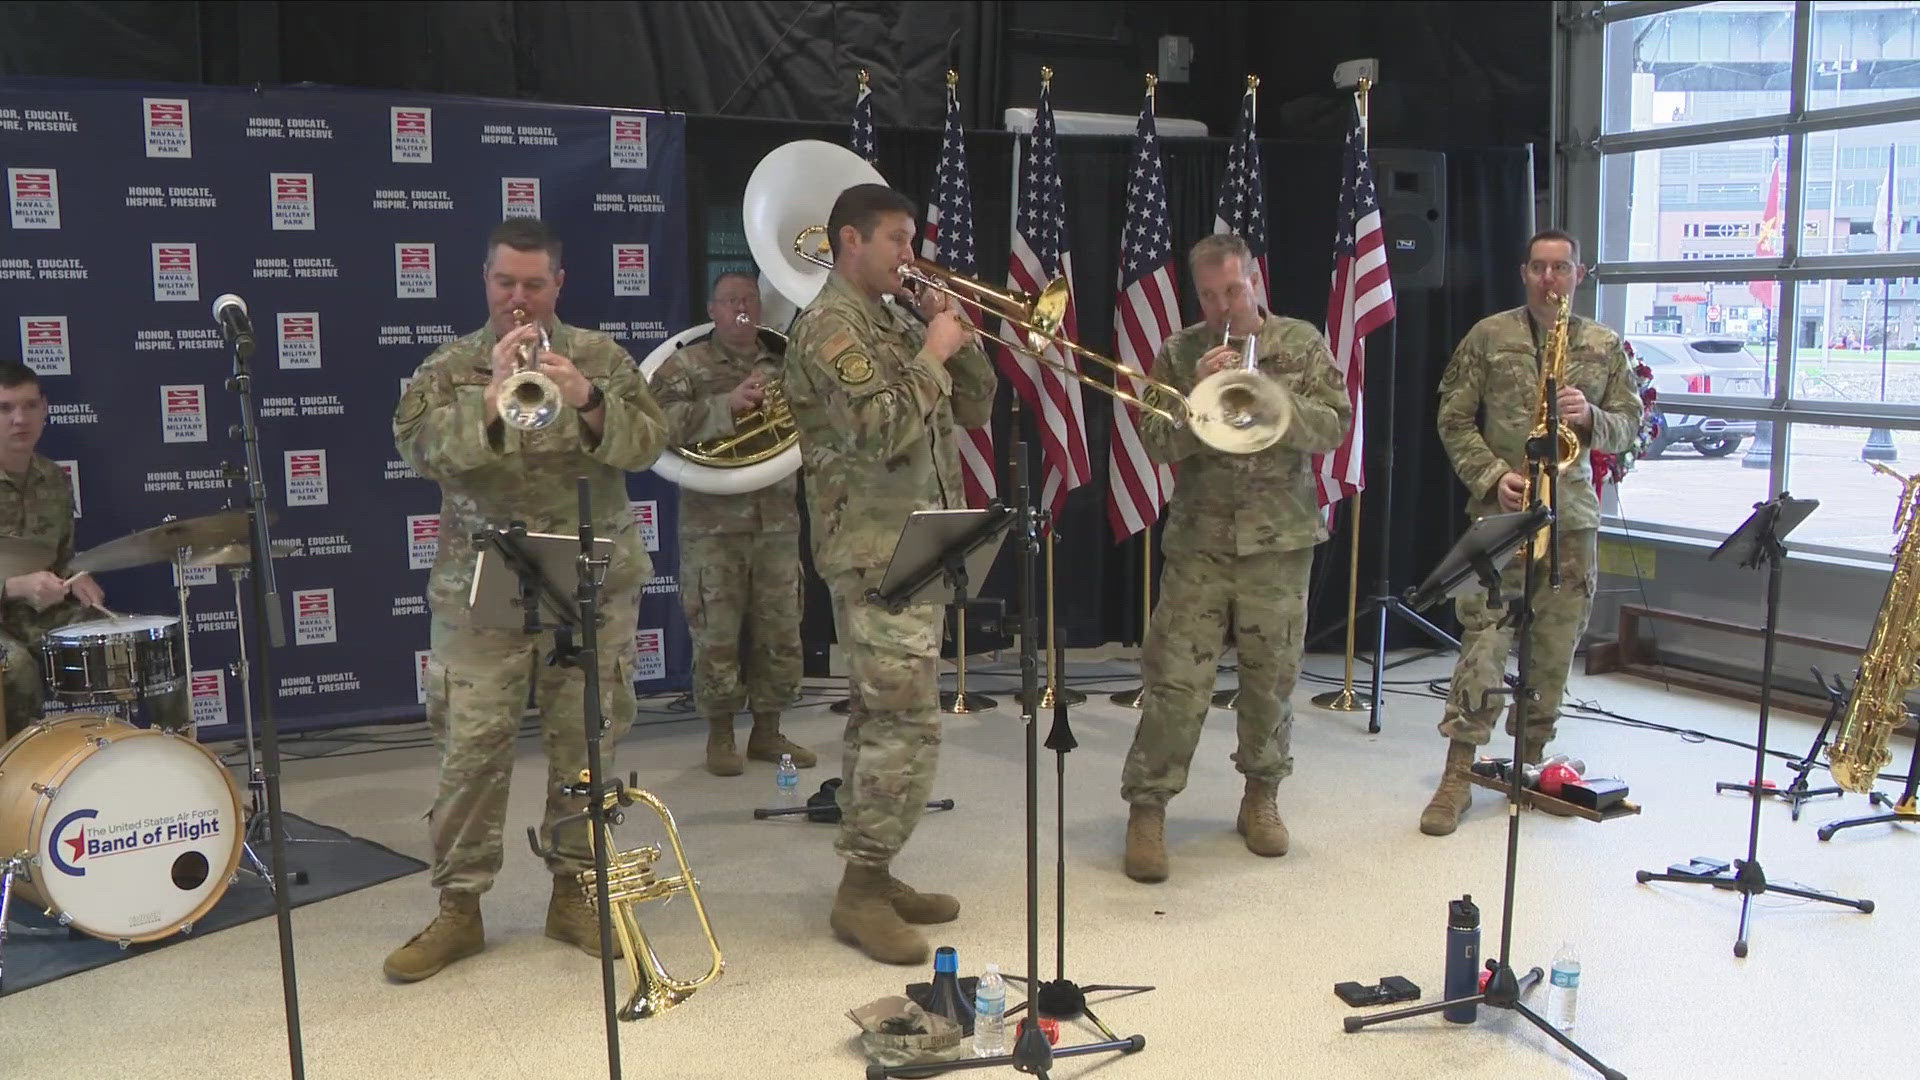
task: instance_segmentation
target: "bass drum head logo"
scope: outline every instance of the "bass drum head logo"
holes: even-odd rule
[[[49,168],[9,168],[7,172],[12,228],[20,230],[56,230],[61,227],[60,220],[57,171]]]

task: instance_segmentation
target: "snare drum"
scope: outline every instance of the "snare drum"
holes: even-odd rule
[[[63,699],[96,700],[103,696],[127,697],[168,693],[177,690],[185,676],[185,652],[180,620],[169,616],[125,615],[67,625],[48,632],[42,645],[45,680],[50,694]]]
[[[230,884],[242,852],[241,795],[228,772],[211,753],[190,738],[139,727],[102,715],[73,714],[31,726],[0,749],[0,851],[26,854],[29,870],[14,888],[67,925],[98,938],[129,943],[153,941],[177,932],[186,932],[216,904]]]

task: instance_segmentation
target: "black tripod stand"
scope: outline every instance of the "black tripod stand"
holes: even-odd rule
[[[1815,680],[1828,695],[1830,703],[1827,715],[1806,754],[1796,765],[1795,776],[1786,788],[1761,786],[1759,795],[1779,798],[1790,803],[1792,819],[1798,822],[1804,803],[1814,798],[1843,794],[1843,789],[1837,786],[1814,788],[1808,782],[1809,775],[1817,765],[1819,755],[1834,724],[1845,707],[1848,695],[1838,675],[1830,683],[1818,668],[1813,667]],[[1716,794],[1732,790],[1750,794],[1755,788],[1751,784],[1723,781],[1716,783]]]
[[[1820,840],[1827,841],[1837,832],[1844,829],[1880,823],[1920,823],[1920,802],[1916,802],[1916,791],[1920,784],[1920,738],[1916,738],[1915,747],[1902,793],[1896,801],[1875,790],[1869,794],[1869,803],[1876,806],[1885,805],[1890,807],[1889,812],[1830,822],[1820,827],[1816,832]]]
[[[1040,513],[1034,508],[1026,444],[1015,431],[1011,450],[1012,476],[1016,500],[1012,522],[1019,560],[1021,693],[1019,697],[1026,734],[1026,869],[1027,971],[1039,972],[1038,919],[1038,757],[1040,744],[1036,707],[1040,699],[1036,572],[1041,543]],[[1009,1054],[948,1062],[895,1066],[869,1065],[866,1070],[868,1080],[900,1076],[934,1076],[957,1070],[1012,1066],[1016,1071],[1046,1078],[1056,1058],[1115,1052],[1131,1053],[1145,1048],[1143,1035],[1060,1048],[1050,1045],[1037,1022],[1024,1025]],[[1045,985],[1028,999],[1041,1011],[1061,1002],[1041,999],[1060,996],[1071,984],[1062,979]],[[1064,716],[1065,706],[1056,696],[1056,717]],[[1070,746],[1054,748],[1062,755]]]
[[[1870,913],[1875,908],[1871,900],[1852,900],[1768,883],[1756,856],[1774,665],[1777,611],[1786,550],[1782,539],[1819,505],[1817,500],[1797,500],[1784,493],[1772,500],[1755,505],[1755,512],[1709,558],[1735,552],[1743,569],[1767,564],[1768,572],[1761,693],[1753,781],[1749,788],[1751,805],[1749,844],[1746,860],[1736,860],[1732,869],[1702,875],[1673,869],[1663,873],[1637,871],[1638,882],[1665,881],[1702,884],[1743,894],[1734,954],[1738,958],[1747,956],[1752,897],[1769,892],[1852,907]]]

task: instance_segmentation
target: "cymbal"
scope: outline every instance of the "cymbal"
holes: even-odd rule
[[[76,556],[71,564],[69,573],[109,571],[156,563],[172,563],[180,548],[198,549],[213,548],[243,541],[250,529],[246,511],[224,511],[218,513],[168,522],[104,543]],[[268,522],[273,522],[278,516],[269,511]]]
[[[0,537],[0,578],[8,578],[50,568],[55,554],[53,548],[49,546],[25,539],[12,537]]]
[[[186,567],[214,567],[244,565],[252,562],[251,542],[241,541],[215,547],[190,550],[185,561]],[[277,539],[272,541],[271,546],[275,558],[282,558],[302,546],[299,540]]]

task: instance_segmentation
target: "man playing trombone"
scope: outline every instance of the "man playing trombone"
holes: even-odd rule
[[[710,494],[682,488],[679,495],[680,593],[694,647],[694,700],[710,727],[704,766],[715,776],[741,775],[745,765],[734,741],[734,717],[744,705],[754,717],[745,757],[777,764],[786,753],[800,769],[815,766],[817,755],[780,734],[781,711],[794,699],[801,674],[801,587],[796,476],[791,475],[753,491],[736,494]],[[716,277],[707,309],[715,327],[710,335],[679,350],[654,372],[650,386],[666,417],[672,445],[681,446],[736,434],[736,422],[760,407],[783,359],[760,337],[761,295],[755,275],[731,270]]]
[[[932,787],[940,739],[936,668],[943,626],[941,606],[921,603],[894,615],[864,597],[880,583],[895,543],[913,510],[965,507],[956,440],[958,426],[979,426],[990,417],[998,377],[972,335],[939,292],[923,290],[916,304],[928,322],[925,329],[880,299],[904,290],[900,269],[913,258],[914,208],[906,198],[881,184],[848,187],[836,198],[826,225],[834,267],[793,328],[783,379],[802,449],[815,563],[833,596],[837,637],[850,672],[851,705],[844,741],[844,781],[838,797],[843,819],[835,850],[847,863],[829,920],[835,935],[884,963],[919,964],[927,957],[927,942],[909,923],[942,923],[958,916],[958,901],[950,896],[919,893],[891,876],[890,865],[913,832]]]
[[[1180,467],[1166,525],[1162,592],[1143,645],[1143,711],[1122,773],[1122,796],[1130,805],[1124,865],[1129,878],[1158,882],[1169,874],[1164,843],[1165,805],[1183,789],[1214,687],[1215,666],[1229,626],[1235,635],[1240,671],[1236,765],[1246,781],[1236,826],[1251,851],[1264,856],[1284,855],[1290,840],[1275,804],[1277,786],[1290,772],[1291,699],[1303,646],[1307,587],[1313,547],[1329,536],[1316,500],[1310,455],[1336,449],[1351,423],[1351,407],[1323,336],[1306,322],[1259,312],[1251,285],[1252,255],[1240,237],[1221,233],[1198,240],[1188,256],[1205,321],[1172,334],[1161,346],[1151,375],[1186,395],[1206,376],[1255,364],[1291,402],[1291,417],[1277,443],[1246,454],[1222,452],[1158,414],[1140,414],[1140,437],[1151,459]]]

